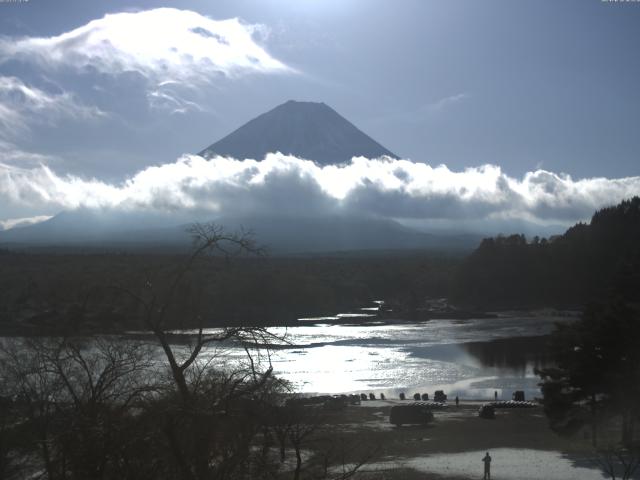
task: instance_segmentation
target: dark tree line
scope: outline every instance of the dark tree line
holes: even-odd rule
[[[180,284],[172,309],[183,312],[198,308],[207,326],[294,324],[299,317],[325,315],[367,305],[370,301],[381,299],[404,305],[420,305],[426,296],[446,297],[458,258],[427,253],[414,252],[405,254],[336,256],[332,257],[286,257],[242,256],[229,263],[221,254],[194,265]],[[4,256],[0,270],[0,331],[22,333],[56,333],[65,328],[75,332],[81,327],[88,331],[115,332],[142,328],[144,315],[141,306],[132,297],[115,301],[117,292],[104,286],[117,284],[137,294],[145,293],[143,287],[148,279],[156,288],[163,289],[176,264],[185,259],[175,255],[108,254],[73,255],[11,253]],[[194,314],[180,317],[181,324],[187,327]]]
[[[594,214],[589,224],[580,223],[572,227],[563,235],[546,239],[535,238],[530,242],[522,235],[501,236],[483,240],[480,246],[462,264],[453,283],[452,295],[455,302],[487,308],[520,308],[546,306],[579,307],[597,299],[605,300],[615,293],[636,301],[640,298],[640,197],[634,197],[615,206],[603,209]]]
[[[628,448],[640,441],[635,435],[640,417],[640,337],[640,310],[623,303],[615,302],[611,304],[595,304],[586,309],[580,321],[569,324],[559,324],[551,337],[550,350],[556,366],[540,370],[545,409],[553,428],[561,432],[571,433],[585,426],[591,426],[593,444],[598,443],[598,427],[608,424],[613,417],[620,420],[620,442]]]
[[[640,343],[640,307],[616,300],[606,304],[593,304],[588,307],[580,320],[570,324],[559,324],[551,337],[550,354],[556,365],[538,371],[542,381],[543,405],[551,427],[560,434],[577,434],[588,431],[599,462],[610,477],[629,479],[640,466]]]

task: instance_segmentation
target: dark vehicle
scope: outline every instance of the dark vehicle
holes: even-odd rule
[[[399,396],[400,400],[405,400],[406,398],[406,397],[405,393],[400,393]]]
[[[375,400],[376,398],[374,393],[370,393],[369,395],[369,399],[371,400]]]
[[[428,407],[421,405],[412,404],[410,405],[396,405],[391,408],[389,422],[399,427],[404,424],[416,424],[425,425],[433,421],[434,415]]]
[[[287,399],[285,403],[288,407],[301,406],[305,407],[312,406],[316,406],[324,404],[327,401],[332,400],[333,397],[325,395],[323,396],[303,397],[293,398]]]
[[[421,395],[419,393],[415,393],[413,396],[414,400],[419,401],[421,399]]]
[[[494,419],[495,417],[495,409],[493,405],[489,404],[486,404],[481,406],[478,412],[479,417],[486,419]]]
[[[423,401],[427,401],[429,400],[429,396],[428,393],[423,393],[425,394],[422,394],[421,398]]]
[[[447,395],[441,390],[437,390],[439,391],[435,391],[434,396],[434,401],[437,402],[446,402],[447,400]]]
[[[525,392],[520,390],[516,391],[512,394],[512,400],[517,401],[525,401]]]
[[[337,397],[332,397],[323,402],[323,406],[326,410],[337,411],[344,409],[347,405],[347,401],[345,398]]]
[[[366,394],[364,393],[362,393],[360,394],[361,400],[367,400],[368,398]]]

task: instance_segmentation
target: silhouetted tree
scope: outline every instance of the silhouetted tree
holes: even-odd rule
[[[622,480],[629,480],[633,478],[635,473],[640,466],[640,449],[636,448],[629,448],[612,445],[598,448],[596,454],[597,454],[596,461],[605,473],[613,480],[619,478]]]
[[[551,346],[555,366],[538,371],[542,379],[543,405],[552,427],[557,430],[571,432],[587,424],[591,424],[594,446],[597,442],[598,425],[615,417],[621,417],[621,444],[630,449],[634,444],[634,432],[640,413],[640,362],[640,317],[638,311],[624,304],[614,303],[606,306],[592,306],[586,310],[581,320],[575,323],[558,325],[552,337]]]
[[[457,303],[479,306],[485,308],[521,308],[546,306],[577,307],[594,300],[603,301],[610,297],[613,291],[632,301],[640,300],[640,214],[640,197],[634,197],[615,206],[603,209],[594,214],[589,225],[580,222],[567,230],[563,235],[540,240],[535,237],[529,244],[523,235],[500,236],[483,240],[479,247],[463,262],[453,282],[452,295]]]
[[[99,339],[51,339],[6,340],[0,356],[0,364],[4,387],[11,396],[10,406],[13,414],[14,430],[34,446],[48,479],[95,479],[112,478],[119,469],[118,464],[123,452],[130,444],[130,438],[126,433],[132,408],[139,405],[154,388],[151,372],[152,361],[146,346],[139,343],[123,341],[115,342]]]

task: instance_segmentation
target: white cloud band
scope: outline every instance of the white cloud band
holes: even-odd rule
[[[321,167],[309,161],[279,154],[269,154],[264,161],[244,160],[218,157],[207,160],[197,156],[185,156],[173,163],[146,168],[119,185],[69,176],[60,176],[46,166],[23,169],[0,164],[0,203],[45,209],[104,208],[161,212],[204,212],[223,216],[246,215],[305,215],[338,214],[372,215],[384,218],[415,220],[523,220],[540,223],[571,223],[589,218],[594,210],[640,193],[640,176],[617,179],[598,178],[575,180],[570,177],[541,170],[527,173],[521,180],[508,176],[498,166],[488,165],[456,172],[442,166],[435,166],[403,160],[354,158],[349,164]]]

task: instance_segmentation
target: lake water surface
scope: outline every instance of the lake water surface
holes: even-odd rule
[[[528,399],[540,395],[534,368],[548,364],[545,352],[546,337],[553,329],[554,323],[571,321],[576,318],[549,314],[504,314],[495,319],[438,320],[413,324],[358,325],[314,325],[271,329],[275,334],[284,335],[292,345],[271,353],[271,361],[276,374],[292,382],[297,391],[305,393],[337,393],[364,392],[383,393],[390,398],[397,398],[401,391],[409,396],[416,392],[433,394],[434,390],[443,389],[452,399],[456,395],[468,399],[493,399],[494,391],[498,392],[499,398],[510,399],[513,390],[524,390]],[[232,350],[225,355],[241,357],[244,352]]]
[[[276,375],[290,381],[297,392],[309,394],[364,393],[384,394],[389,398],[397,398],[402,391],[409,397],[416,393],[428,393],[432,397],[434,390],[444,390],[451,400],[457,395],[464,399],[492,399],[496,390],[500,399],[510,399],[513,390],[524,390],[527,398],[532,399],[540,394],[535,368],[550,364],[545,349],[548,335],[553,329],[555,323],[573,321],[576,316],[537,312],[529,314],[501,314],[496,318],[457,320],[432,320],[420,323],[388,323],[373,325],[346,325],[315,323],[305,323],[300,326],[269,328],[270,332],[287,340],[287,344],[276,349],[260,352],[261,361],[270,361]],[[215,356],[214,364],[232,366],[247,359],[245,349],[226,343],[222,348],[204,347],[199,358],[205,362]],[[194,331],[173,332],[186,335],[185,342],[177,340],[176,347],[183,345],[186,354],[188,341]],[[164,356],[158,347],[158,364],[164,363]]]

